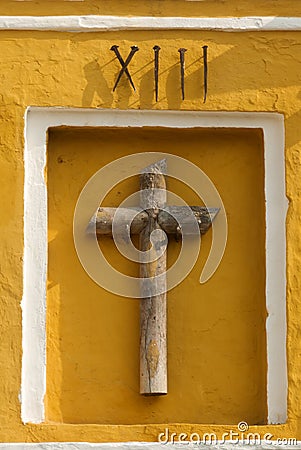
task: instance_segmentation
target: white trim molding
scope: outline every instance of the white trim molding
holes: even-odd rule
[[[258,128],[263,130],[264,140],[266,223],[266,303],[268,318],[266,324],[268,373],[267,380],[268,424],[285,423],[287,416],[287,373],[286,350],[286,230],[285,225],[287,206],[285,191],[284,126],[283,116],[276,113],[235,112],[173,111],[88,109],[31,107],[26,110],[25,123],[25,148],[24,152],[25,172],[24,199],[24,286],[22,303],[23,317],[22,324],[23,328],[22,341],[23,349],[21,399],[21,412],[23,422],[40,423],[44,421],[44,398],[46,390],[46,290],[47,268],[47,189],[44,172],[46,163],[47,145],[47,131],[49,127],[67,126],[80,127],[141,127],[145,126],[175,128]]]
[[[301,17],[287,17],[265,16],[243,17],[178,17],[126,16],[111,16],[89,15],[77,16],[73,16],[0,16],[0,31],[9,30],[47,31],[76,32],[95,32],[121,30],[201,30],[210,30],[232,32],[263,31],[301,31]]]
[[[301,441],[294,440],[294,443],[290,444],[273,441],[265,441],[255,444],[234,441],[233,443],[226,441],[227,442],[222,441],[214,443],[207,443],[178,442],[170,443],[140,442],[114,443],[96,443],[74,442],[69,442],[61,443],[57,442],[45,443],[8,443],[0,444],[0,450],[183,450],[187,449],[200,450],[208,450],[208,446],[212,450],[231,450],[235,449],[242,450],[270,450],[272,446],[272,450],[295,450],[300,449]]]

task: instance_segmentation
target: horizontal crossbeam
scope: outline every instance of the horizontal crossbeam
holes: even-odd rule
[[[168,234],[181,234],[181,229],[179,223],[185,224],[191,222],[191,210],[195,217],[201,234],[205,234],[210,227],[219,210],[218,208],[209,208],[197,206],[167,206],[159,212],[157,220],[161,228]],[[118,220],[117,225],[121,224],[131,223],[130,233],[134,235],[140,233],[147,224],[149,219],[149,214],[145,211],[141,211],[141,208],[135,207],[124,208],[100,207],[95,215],[91,220],[88,227],[88,232],[93,232],[96,224],[96,234],[100,236],[107,235],[112,235],[112,224],[115,214],[118,208]],[[135,211],[138,213],[132,218]]]

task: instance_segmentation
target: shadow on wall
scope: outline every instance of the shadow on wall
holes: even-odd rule
[[[103,74],[103,70],[100,66],[96,60],[87,64],[84,68],[84,72],[87,84],[83,93],[82,102],[83,107],[89,107],[92,105],[95,94],[99,94],[98,95],[102,102],[99,106],[110,107],[113,102],[113,96],[112,91],[109,87],[107,82]]]

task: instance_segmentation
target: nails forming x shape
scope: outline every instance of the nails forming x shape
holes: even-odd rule
[[[112,52],[113,50],[122,67],[114,86],[113,91],[115,91],[115,90],[118,85],[121,78],[124,72],[126,74],[135,92],[135,90],[136,90],[130,74],[127,68],[127,67],[131,61],[135,53],[139,50],[138,46],[132,46],[129,54],[126,60],[124,61],[118,49],[119,46],[115,45],[114,44],[111,48]]]

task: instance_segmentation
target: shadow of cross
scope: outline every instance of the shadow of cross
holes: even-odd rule
[[[209,208],[197,206],[166,206],[166,178],[167,164],[165,158],[143,169],[140,175],[140,207],[118,208],[107,207],[98,209],[96,216],[96,234],[99,236],[117,234],[120,243],[120,234],[126,246],[130,244],[130,234],[139,234],[140,287],[141,291],[140,314],[140,393],[144,395],[162,395],[167,394],[167,313],[166,302],[167,282],[166,278],[167,242],[167,234],[171,234],[181,237],[184,233],[192,235],[206,234],[219,210],[218,208]]]

